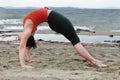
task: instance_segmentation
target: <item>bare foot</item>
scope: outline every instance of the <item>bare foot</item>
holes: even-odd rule
[[[93,63],[87,60],[87,63],[91,65],[95,65]]]
[[[107,65],[100,61],[97,61],[93,64],[101,68],[107,67]]]
[[[94,65],[100,68],[103,68],[108,66],[101,61],[97,60],[93,62],[87,60],[88,63],[92,65]]]

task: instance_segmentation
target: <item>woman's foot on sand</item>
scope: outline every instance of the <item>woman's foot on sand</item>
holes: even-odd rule
[[[108,66],[101,61],[97,60],[93,62],[87,60],[87,61],[90,65],[94,65],[100,68],[103,68]]]

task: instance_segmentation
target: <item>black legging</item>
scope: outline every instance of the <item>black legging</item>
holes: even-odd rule
[[[57,32],[62,34],[69,40],[70,40],[73,46],[79,42],[80,42],[80,41],[74,29],[72,24],[67,18],[60,14],[54,11],[53,11],[49,14],[48,19],[48,23],[51,29]]]

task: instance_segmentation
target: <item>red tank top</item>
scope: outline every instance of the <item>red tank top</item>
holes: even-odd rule
[[[37,30],[37,26],[41,23],[43,22],[47,22],[47,18],[48,14],[47,15],[48,9],[46,6],[45,8],[41,8],[41,9],[34,10],[30,12],[24,17],[23,24],[24,25],[26,20],[29,19],[33,22],[33,30],[31,31],[35,32]]]

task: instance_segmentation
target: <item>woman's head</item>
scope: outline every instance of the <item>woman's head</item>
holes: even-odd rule
[[[34,48],[38,47],[36,45],[36,43],[34,37],[31,35],[28,39],[26,45],[26,47],[31,48],[33,47]]]
[[[26,45],[27,48],[33,48],[31,47],[36,48],[37,47],[35,41],[34,37],[31,35],[28,39]],[[21,38],[23,34],[22,32],[18,34],[18,40],[21,41]]]

